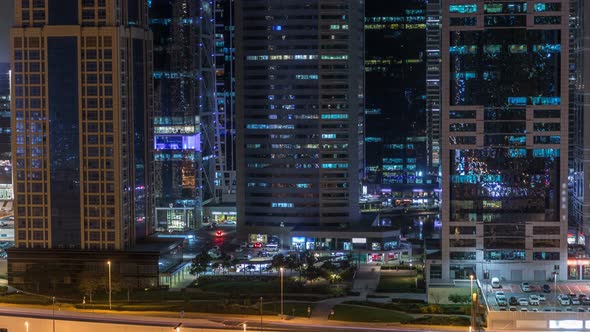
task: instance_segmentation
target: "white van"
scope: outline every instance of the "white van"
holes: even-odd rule
[[[501,288],[501,286],[499,278],[495,277],[494,276],[491,280],[491,284],[492,288]]]

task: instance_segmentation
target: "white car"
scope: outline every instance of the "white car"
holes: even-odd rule
[[[518,300],[518,304],[521,306],[525,306],[529,305],[529,303],[528,299],[524,298],[519,298]]]
[[[498,297],[505,297],[505,292],[503,291],[499,291],[495,292],[496,299]]]
[[[530,305],[534,305],[538,306],[540,303],[539,297],[536,295],[532,295],[530,296],[529,297],[529,301]]]
[[[580,305],[580,301],[579,298],[575,297],[571,297],[571,304],[574,305]]]
[[[546,298],[544,294],[539,294],[538,297],[540,302],[545,302],[546,300]]]
[[[560,304],[565,306],[570,305],[571,305],[571,301],[569,297],[570,296],[568,296],[564,294],[559,294],[561,295],[558,295],[557,299]]]
[[[531,291],[530,286],[528,282],[524,282],[521,284],[521,288],[523,292],[529,292]]]

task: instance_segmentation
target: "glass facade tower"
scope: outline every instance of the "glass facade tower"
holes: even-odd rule
[[[213,196],[213,187],[215,160],[215,126],[216,120],[215,95],[214,36],[214,9],[211,1],[189,0],[152,0],[150,4],[150,27],[154,34],[154,59],[155,115],[153,119],[154,139],[155,206],[157,227],[161,230],[183,230],[197,227],[202,218],[202,206]]]
[[[151,35],[147,23],[147,1],[133,0],[114,1],[96,0],[49,0],[45,1],[17,1],[15,9],[15,27],[11,29],[12,95],[12,157],[15,168],[13,180],[15,192],[15,243],[17,248],[108,250],[122,250],[133,246],[136,240],[153,231],[152,210],[151,116],[153,107],[151,69],[152,60]]]
[[[497,277],[509,280],[547,280],[556,271],[559,279],[567,279],[567,227],[568,123],[569,1],[554,1],[549,3],[474,1],[470,3],[444,0],[442,4],[442,171],[442,257],[430,267],[430,279],[468,279],[471,274],[483,279]]]

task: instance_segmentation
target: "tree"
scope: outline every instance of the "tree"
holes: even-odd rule
[[[239,260],[235,258],[232,257],[232,256],[225,253],[223,253],[220,259],[221,259],[220,265],[224,270],[224,272],[228,269],[237,264],[238,264]]]
[[[79,289],[85,294],[89,296],[90,303],[94,302],[93,301],[93,296],[100,287],[102,283],[100,277],[93,273],[87,271],[83,271],[80,275]]]
[[[204,250],[199,254],[192,260],[190,272],[189,273],[193,275],[197,275],[197,279],[201,273],[205,272],[211,260],[210,256],[206,250]]]
[[[273,268],[278,270],[286,266],[286,259],[284,255],[279,253],[273,257],[270,268]]]

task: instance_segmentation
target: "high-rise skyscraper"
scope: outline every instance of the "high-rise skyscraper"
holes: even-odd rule
[[[364,76],[363,35],[364,1],[357,0],[237,0],[236,5],[236,80],[237,175],[238,229],[242,236],[256,237],[282,232],[282,227],[311,226],[337,227],[359,221],[359,184],[363,175],[364,161]]]
[[[215,17],[216,79],[216,87],[218,120],[216,138],[218,140],[216,153],[215,186],[215,197],[218,202],[235,202],[236,186],[236,147],[235,140],[236,136],[235,117],[235,57],[234,36],[235,32],[234,15],[234,0],[216,0]]]
[[[437,172],[440,165],[440,130],[441,122],[440,113],[441,65],[441,37],[440,0],[428,0],[426,6],[426,106],[426,111],[427,149],[428,163],[431,172]]]
[[[579,272],[567,269],[568,147],[569,1],[564,0],[547,3],[479,1],[468,3],[451,0],[442,0],[442,134],[441,149],[442,171],[442,257],[430,260],[429,277],[432,283],[436,280],[468,279],[472,274],[481,279],[496,277],[508,280],[547,280],[556,271],[558,279],[565,279]]]
[[[155,115],[153,119],[154,131],[154,162],[156,223],[159,229],[174,230],[182,230],[196,227],[201,221],[203,204],[213,198],[216,155],[216,133],[215,76],[214,23],[214,8],[211,0],[152,0],[150,4],[150,26],[154,34],[154,59]]]
[[[575,71],[573,91],[574,95],[572,115],[574,119],[570,134],[573,138],[571,156],[573,166],[571,196],[571,226],[575,232],[572,236],[573,242],[583,244],[588,248],[590,229],[590,191],[585,188],[590,182],[590,144],[590,118],[587,114],[589,107],[586,98],[590,92],[590,85],[584,84],[590,81],[589,65],[586,63],[588,43],[590,36],[590,27],[586,23],[590,18],[590,6],[582,1],[572,1],[573,16],[572,33],[574,37],[574,46],[572,50]]]
[[[153,230],[152,215],[151,116],[153,107],[151,69],[152,58],[151,35],[147,23],[147,1],[129,0],[116,2],[101,0],[51,0],[47,1],[16,1],[15,27],[11,29],[12,95],[12,141],[15,199],[15,244],[17,248],[104,250],[122,250],[132,247],[137,240]]]
[[[10,137],[11,135],[10,90],[10,82],[11,72],[9,63],[0,63],[0,200],[10,200],[13,198],[12,181],[12,169]],[[5,207],[1,207],[10,209],[10,206]]]
[[[428,171],[426,153],[425,81],[424,80],[426,65],[424,40],[426,28],[426,4],[423,0],[395,1],[367,0],[365,7],[365,41],[366,95],[366,136],[365,140],[367,177],[369,182],[388,185],[428,183]]]

